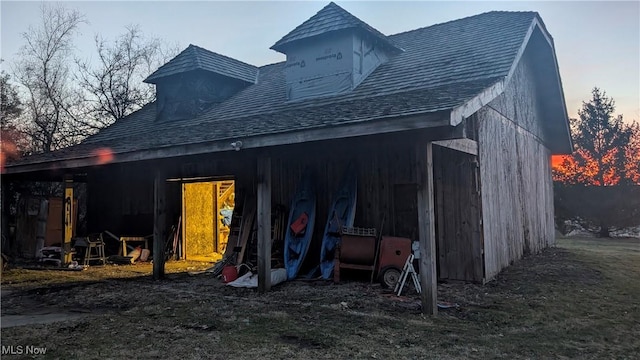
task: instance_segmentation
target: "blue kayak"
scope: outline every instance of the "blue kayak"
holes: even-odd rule
[[[334,268],[334,260],[336,247],[340,240],[341,226],[352,227],[354,222],[357,197],[357,176],[355,167],[351,163],[345,174],[340,187],[334,196],[332,205],[328,214],[328,217],[323,236],[321,251],[321,258],[320,265],[321,275],[323,279],[330,279]]]
[[[312,178],[310,172],[307,171],[303,176],[291,204],[286,233],[285,237],[284,252],[285,267],[287,275],[287,279],[291,280],[296,278],[308,251],[313,235],[316,211],[316,196]]]

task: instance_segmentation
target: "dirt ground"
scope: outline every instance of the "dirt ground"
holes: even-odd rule
[[[516,262],[489,284],[439,283],[438,301],[456,303],[459,307],[441,311],[436,318],[421,316],[419,296],[412,290],[399,298],[375,284],[359,281],[347,281],[342,283],[293,281],[278,285],[268,294],[258,294],[255,290],[231,288],[209,274],[190,275],[186,272],[205,268],[207,264],[168,262],[166,281],[152,281],[150,265],[93,267],[81,272],[42,271],[13,269],[2,274],[2,358],[85,359],[161,358],[166,359],[334,359],[338,358],[373,359],[593,358],[640,359],[640,240],[559,239],[558,246]],[[41,349],[39,355],[27,354],[30,345]]]

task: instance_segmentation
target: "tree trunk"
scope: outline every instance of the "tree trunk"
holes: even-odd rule
[[[610,238],[610,231],[608,226],[604,225],[601,224],[599,234],[598,232],[598,237],[603,238]]]

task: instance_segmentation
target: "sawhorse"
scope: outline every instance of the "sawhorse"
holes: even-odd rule
[[[413,265],[414,255],[410,254],[406,261],[404,266],[399,280],[396,284],[394,291],[399,297],[404,286],[408,276],[410,275],[413,281],[414,286],[417,292],[417,293],[421,293],[421,286],[417,274]]]

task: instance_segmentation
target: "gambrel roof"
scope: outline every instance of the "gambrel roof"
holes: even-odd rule
[[[8,172],[30,171],[53,162],[60,162],[55,166],[80,166],[99,148],[109,148],[115,155],[114,161],[128,161],[160,157],[158,150],[163,150],[162,156],[195,154],[194,145],[201,152],[230,151],[229,143],[242,138],[245,147],[260,147],[323,139],[334,128],[349,129],[350,136],[446,125],[455,126],[502,92],[533,32],[541,33],[548,43],[545,65],[554,80],[541,85],[549,88],[545,92],[551,99],[545,116],[550,132],[556,133],[553,142],[547,145],[553,152],[564,153],[570,151],[568,121],[552,41],[537,13],[495,11],[418,29],[385,37],[392,44],[403,50],[381,65],[351,92],[340,95],[292,102],[286,100],[284,62],[257,67],[257,81],[196,117],[174,122],[156,122],[155,117],[155,104],[150,104],[88,138],[81,144],[54,152],[25,158],[7,167]],[[283,45],[314,32],[301,25],[274,45]],[[347,26],[350,22],[311,17],[314,24],[343,24],[334,26]],[[149,77],[153,79],[158,73],[169,72],[168,64]],[[337,5],[332,4],[323,9],[330,16]],[[187,50],[200,54],[202,49],[191,45]],[[248,70],[243,76],[248,80],[254,72]],[[364,26],[352,19],[357,26]]]

